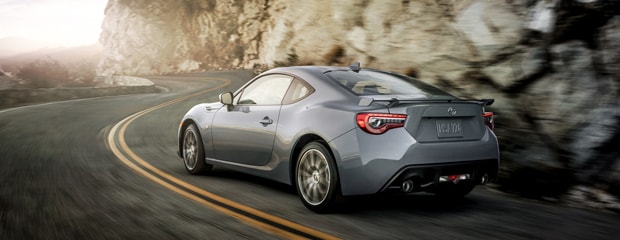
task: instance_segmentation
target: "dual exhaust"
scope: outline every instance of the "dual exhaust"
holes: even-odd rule
[[[423,189],[430,186],[434,184],[434,182],[431,182],[423,184],[420,183],[419,178],[415,177],[411,177],[401,182],[400,187],[400,191],[404,193],[409,193]],[[451,182],[455,184],[461,181],[466,180],[471,180],[472,177],[471,174],[460,174],[456,175],[448,175],[439,177],[439,183],[446,182]],[[489,175],[486,173],[481,176],[479,180],[479,184],[483,185],[489,182]]]

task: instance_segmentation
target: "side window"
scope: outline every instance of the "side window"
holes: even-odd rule
[[[302,99],[314,92],[314,89],[311,87],[306,83],[302,81],[294,78],[290,88],[285,97],[283,104],[288,104],[293,103]]]
[[[281,104],[286,92],[290,85],[292,80],[292,77],[284,75],[268,75],[255,80],[240,93],[238,104],[243,105],[277,105]]]

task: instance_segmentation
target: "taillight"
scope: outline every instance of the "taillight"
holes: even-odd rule
[[[484,112],[483,117],[486,126],[487,126],[492,130],[494,130],[494,117],[493,112]]]
[[[369,133],[374,134],[381,134],[385,132],[390,129],[394,128],[403,127],[405,123],[407,116],[406,114],[393,114],[371,113],[361,113],[357,115],[357,125],[363,130]]]

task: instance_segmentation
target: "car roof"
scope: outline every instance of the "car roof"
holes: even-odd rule
[[[408,82],[414,86],[410,89],[414,89],[417,91],[405,92],[395,92],[389,91],[384,93],[380,92],[382,88],[375,88],[375,91],[370,91],[366,94],[362,92],[355,91],[355,86],[360,84],[356,83],[351,90],[348,85],[343,88],[342,84],[336,81],[330,76],[330,72],[352,73],[360,70],[396,76],[404,76],[393,72],[369,68],[357,68],[357,71],[353,70],[356,66],[343,67],[341,66],[292,66],[290,67],[283,67],[275,68],[264,73],[261,75],[278,73],[291,75],[304,80],[316,87],[329,85],[331,89],[342,93],[349,92],[357,97],[365,95],[378,95],[402,98],[413,98],[417,99],[424,98],[436,98],[440,96],[443,98],[457,98],[442,90],[424,82],[416,79]],[[379,86],[383,86],[381,83]]]
[[[288,67],[278,67],[265,72],[265,74],[274,73],[286,73],[296,75],[309,75],[313,75],[322,74],[329,71],[334,71],[336,70],[343,71],[351,70],[346,67],[330,66],[290,66]]]
[[[332,81],[324,74],[332,71],[353,71],[351,68],[343,66],[322,66],[308,65],[306,66],[294,66],[280,67],[274,68],[265,72],[259,75],[275,74],[278,73],[292,75],[301,79],[312,82],[318,81],[323,83],[328,82],[331,84],[336,84]],[[364,70],[371,71],[388,72],[380,70],[368,68],[363,68]]]

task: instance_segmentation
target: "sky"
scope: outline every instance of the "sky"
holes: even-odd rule
[[[101,32],[101,26],[104,16],[104,11],[108,0],[0,0],[0,39],[11,37],[16,37],[36,42],[48,47],[67,47],[88,45],[97,43]]]

